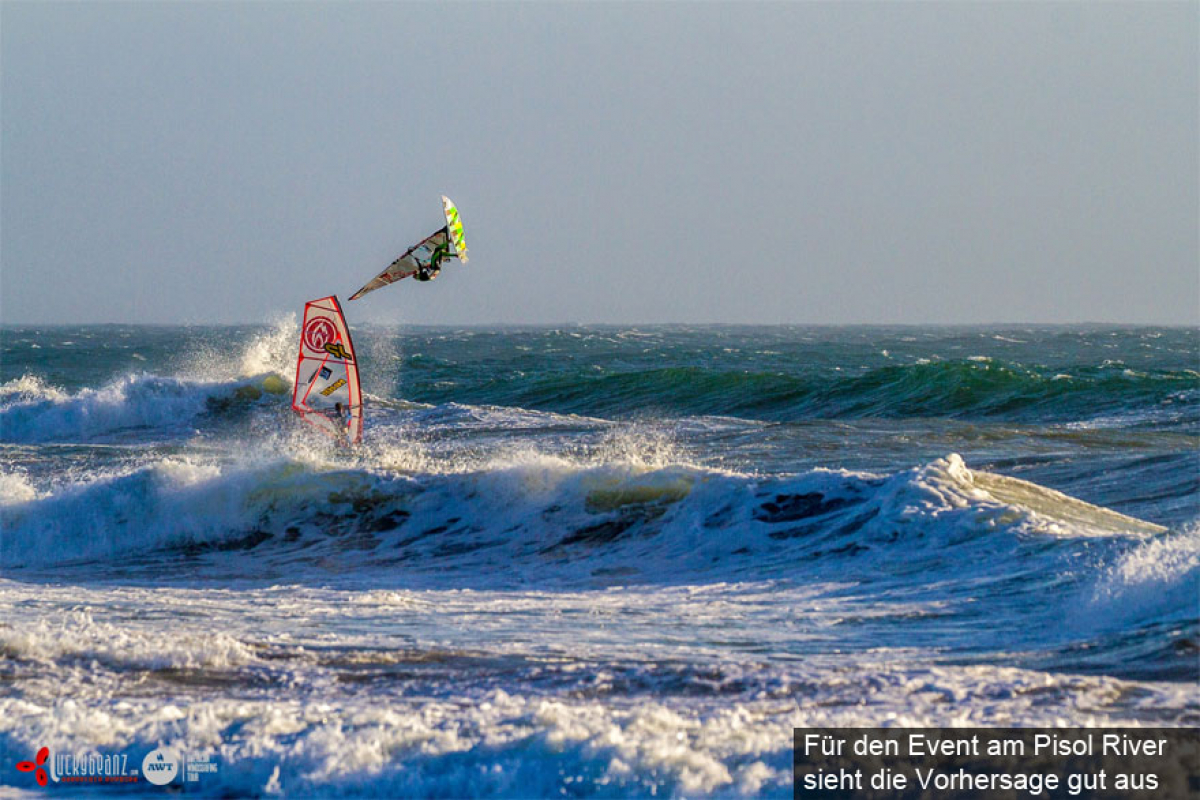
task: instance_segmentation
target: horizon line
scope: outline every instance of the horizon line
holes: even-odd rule
[[[947,328],[1022,327],[1083,327],[1087,326],[1128,327],[1200,328],[1200,318],[1192,322],[1163,322],[1090,320],[1063,322],[1031,321],[947,322],[801,322],[657,321],[628,321],[608,322],[592,321],[522,322],[383,322],[367,320],[355,324],[388,327],[522,328],[710,326],[715,327],[819,327],[904,328],[933,327]],[[19,322],[0,321],[0,328],[112,326],[173,327],[226,327],[271,326],[276,322],[269,320],[226,322],[213,321],[161,322],[157,321]]]

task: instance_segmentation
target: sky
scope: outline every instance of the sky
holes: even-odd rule
[[[350,323],[484,324],[641,323],[953,324],[1002,322],[1200,324],[1200,16],[1199,3],[645,3],[629,4],[5,3],[0,3],[0,323],[265,323],[330,293],[346,298],[410,245],[442,224],[440,194],[455,199],[464,221],[471,263],[450,263],[432,283],[400,282],[345,306]]]

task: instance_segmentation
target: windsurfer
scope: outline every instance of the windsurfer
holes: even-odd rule
[[[441,262],[450,257],[450,249],[447,242],[442,242],[433,250],[428,263],[423,263],[417,260],[417,269],[414,274],[414,278],[419,281],[426,282],[434,279],[439,274],[441,267]]]
[[[363,411],[357,361],[349,331],[336,296],[330,296],[306,303],[292,396],[292,409],[304,420],[344,444],[356,444],[361,441]]]
[[[437,277],[444,261],[457,257],[463,264],[467,262],[467,249],[463,234],[463,226],[457,209],[447,197],[443,196],[443,213],[446,224],[441,228],[414,245],[350,297],[351,301],[357,299],[369,292],[411,276],[418,281],[427,282]]]

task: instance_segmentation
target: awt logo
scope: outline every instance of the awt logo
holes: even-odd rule
[[[34,761],[22,761],[17,764],[17,769],[22,772],[35,772],[35,779],[38,785],[42,786],[46,786],[48,782],[48,776],[44,766],[49,756],[49,751],[47,747],[42,747],[37,753]]]
[[[179,770],[179,760],[174,751],[167,748],[159,748],[147,754],[144,759],[142,765],[143,776],[151,783],[158,785],[165,785],[174,780]]]

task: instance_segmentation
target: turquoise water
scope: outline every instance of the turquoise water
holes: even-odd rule
[[[1075,327],[1032,328],[578,327],[523,329],[356,328],[367,418],[364,447],[341,451],[295,422],[285,397],[258,391],[269,374],[293,380],[295,320],[267,327],[5,327],[0,371],[0,652],[0,760],[23,760],[39,746],[143,754],[161,744],[215,756],[222,768],[190,790],[219,793],[524,795],[790,794],[791,727],[820,725],[1197,724],[1200,639],[1200,334],[1190,329]]]

